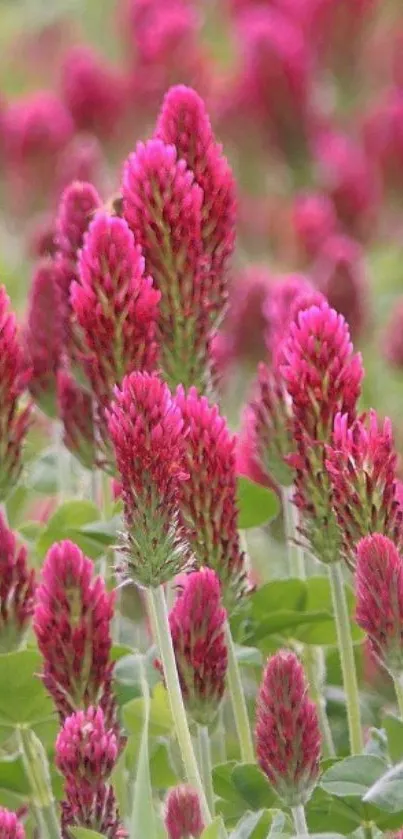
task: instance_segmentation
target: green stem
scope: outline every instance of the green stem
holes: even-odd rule
[[[202,810],[206,826],[210,824],[212,820],[194,752],[181,691],[169,624],[168,615],[163,587],[150,589],[150,599],[153,611],[153,620],[157,635],[158,643],[170,705],[173,720],[175,725],[177,737],[188,782],[193,786],[200,796]]]
[[[297,835],[306,836],[308,835],[308,829],[305,814],[304,806],[302,804],[292,808],[292,812],[296,833]]]
[[[337,562],[329,566],[329,573],[339,650],[347,709],[350,745],[351,754],[361,754],[363,750],[363,740],[358,686],[353,646],[350,628],[350,619],[344,587],[341,563]]]
[[[215,735],[215,742],[217,746],[217,753],[220,763],[224,763],[227,761],[226,742],[225,730],[224,717],[224,702],[221,702],[218,714],[218,721],[216,730]]]
[[[32,804],[38,820],[39,834],[44,839],[60,839],[61,833],[59,820],[57,816],[56,805],[51,785],[48,761],[42,744],[33,731],[21,727],[16,730],[25,771],[30,787]]]
[[[207,727],[198,725],[198,738],[200,758],[200,769],[207,800],[210,811],[213,817],[215,812],[214,793],[212,779],[212,771],[211,754],[209,732]]]
[[[242,759],[244,762],[251,763],[255,762],[254,748],[243,686],[240,671],[236,657],[235,649],[230,628],[228,622],[226,624],[226,639],[228,651],[228,682],[237,732],[240,745]]]
[[[282,501],[287,552],[289,563],[289,569],[291,577],[295,577],[303,579],[306,577],[303,547],[297,543],[298,533],[298,510],[292,501],[294,490],[293,486],[282,487]]]
[[[393,678],[396,695],[397,700],[401,719],[403,720],[403,690],[402,677],[394,676]]]

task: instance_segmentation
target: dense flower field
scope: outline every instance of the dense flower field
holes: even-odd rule
[[[297,836],[366,839],[403,835],[403,494],[401,404],[403,396],[403,8],[387,0],[123,0],[101,14],[102,40],[118,46],[115,64],[84,39],[78,10],[55,9],[53,18],[13,36],[0,65],[0,80],[18,66],[24,81],[20,92],[5,92],[0,106],[1,269],[0,314],[0,839],[290,839]]]

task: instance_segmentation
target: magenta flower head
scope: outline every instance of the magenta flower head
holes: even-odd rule
[[[236,198],[235,179],[226,158],[222,153],[222,147],[216,142],[204,102],[194,89],[182,85],[170,88],[165,97],[156,128],[156,136],[165,143],[175,145],[179,158],[184,160],[190,170],[194,173],[195,181],[203,189],[202,226],[203,251],[208,258],[210,287],[209,294],[211,312],[214,322],[221,317],[227,293],[226,269],[235,245],[236,211]]]
[[[76,710],[96,705],[103,709],[110,727],[114,726],[115,705],[111,689],[113,663],[109,661],[111,646],[111,623],[113,616],[114,594],[107,592],[102,577],[93,577],[93,564],[73,542],[65,541],[53,545],[47,554],[42,570],[41,581],[37,590],[33,625],[39,648],[44,659],[42,677],[45,685],[52,697],[62,720]],[[54,638],[60,638],[60,643],[55,645]]]
[[[359,243],[345,235],[333,235],[328,238],[318,253],[316,261],[312,267],[312,275],[319,289],[323,292],[330,306],[345,317],[354,340],[361,336],[368,324],[369,310],[369,294],[368,279],[365,272],[363,251]]]
[[[0,513],[0,652],[9,652],[20,648],[29,627],[34,609],[35,583],[35,572],[28,568],[26,547],[18,547],[14,532],[8,529],[3,518]]]
[[[183,447],[184,423],[181,413],[166,384],[156,375],[135,372],[124,378],[121,388],[115,388],[115,398],[108,412],[110,436],[114,447],[124,506],[124,514],[127,531],[121,571],[124,578],[130,578],[147,587],[155,587],[171,579],[184,568],[190,557],[187,530],[183,523],[179,505],[182,488],[188,477],[185,464]]]
[[[302,274],[293,274],[284,276],[274,282],[266,303],[264,310],[267,322],[266,347],[273,357],[277,356],[279,347],[288,335],[289,328],[292,321],[297,318],[298,312],[312,305],[319,305],[324,301],[307,277]],[[300,308],[299,302],[303,297],[304,305]]]
[[[156,325],[160,293],[153,288],[152,279],[144,275],[144,260],[139,249],[134,242],[133,235],[123,219],[99,212],[90,225],[78,263],[78,281],[73,283],[71,289],[71,301],[76,320],[81,332],[82,343],[80,357],[98,405],[100,435],[104,440],[107,436],[102,409],[109,403],[115,384],[120,384],[124,376],[135,370],[152,370],[157,359]]]
[[[395,305],[384,333],[383,340],[383,347],[384,355],[389,363],[394,367],[398,369],[403,369],[403,298],[399,298],[398,302]]]
[[[367,633],[370,649],[380,663],[396,678],[403,674],[403,560],[393,542],[383,534],[376,533],[361,540],[357,545],[356,582],[356,623]]]
[[[62,69],[62,95],[78,129],[90,132],[103,138],[107,138],[116,133],[122,118],[125,102],[125,86],[121,76],[88,46],[79,45],[70,48],[64,59]]]
[[[39,263],[32,278],[28,308],[27,319],[24,332],[24,347],[27,365],[31,370],[29,389],[33,397],[43,411],[51,416],[55,415],[56,399],[57,373],[62,363],[64,328],[64,310],[58,280],[58,268],[54,260],[48,259]]]
[[[15,813],[4,808],[0,807],[0,839],[25,839],[25,829]]]
[[[292,467],[288,465],[287,458],[295,449],[290,405],[288,395],[278,369],[272,368],[262,362],[258,368],[258,373],[254,386],[253,395],[246,408],[244,414],[242,436],[249,438],[253,458],[266,475],[272,477],[282,486],[288,486],[293,483],[294,475]]]
[[[66,447],[81,463],[86,469],[93,469],[96,459],[96,445],[93,415],[93,401],[91,395],[79,385],[71,375],[65,369],[58,372],[57,386],[58,406],[59,415],[63,425],[63,442]]]
[[[169,839],[199,839],[204,829],[204,825],[199,798],[197,792],[187,785],[181,785],[170,790],[166,798],[164,823]]]
[[[211,406],[206,397],[201,397],[194,387],[186,393],[180,385],[176,393],[176,403],[183,417],[185,433],[184,447],[185,451],[185,466],[190,478],[182,484],[182,497],[181,501],[183,514],[191,529],[191,545],[198,562],[213,569],[220,579],[224,605],[230,613],[248,590],[245,556],[241,548],[237,522],[238,513],[236,501],[236,439],[229,431],[226,421],[220,414],[217,405]]]
[[[395,543],[400,544],[403,515],[399,502],[396,471],[397,455],[394,446],[391,423],[387,418],[381,426],[375,411],[370,411],[368,415],[358,419],[350,425],[348,415],[338,414],[335,419],[333,436],[330,445],[326,446],[326,466],[332,486],[333,505],[343,537],[344,557],[350,566],[354,567],[357,541],[369,534],[375,532],[389,536]]]
[[[326,194],[318,192],[312,192],[298,195],[295,200],[293,207],[293,227],[298,248],[304,258],[309,261],[315,257],[327,238],[336,231],[338,223],[335,209],[331,200]]]
[[[64,256],[75,261],[79,250],[83,245],[84,235],[96,211],[100,209],[102,203],[97,191],[91,183],[78,181],[73,181],[63,192],[60,199],[56,224],[58,245]]]
[[[55,763],[65,780],[64,790],[65,798],[62,802],[62,821],[63,835],[67,838],[70,834],[69,828],[76,826],[87,828],[98,832],[109,839],[122,839],[127,836],[120,820],[113,787],[107,783],[119,754],[119,744],[116,734],[108,726],[101,708],[90,707],[84,711],[78,711],[66,718],[57,739]]]
[[[185,579],[183,587],[169,615],[169,623],[184,703],[189,716],[199,725],[207,726],[215,720],[220,704],[225,692],[227,664],[227,650],[225,638],[226,611],[221,604],[221,591],[220,582],[215,572],[208,568],[203,569],[189,574]]]
[[[258,763],[280,797],[287,806],[294,807],[308,802],[318,778],[321,746],[321,737],[315,704],[308,698],[308,688],[302,666],[294,653],[281,651],[267,661],[257,701],[256,724],[256,743]]]
[[[179,161],[175,146],[166,145],[159,140],[151,140],[146,145],[139,143],[135,154],[130,155],[125,165],[122,188],[124,215],[144,253],[146,270],[150,273],[161,293],[159,328],[161,348],[161,365],[168,384],[172,387],[182,382],[186,385],[197,383],[203,390],[206,386],[210,326],[209,305],[209,283],[201,233],[203,193],[183,159]]]
[[[9,299],[6,293],[4,286],[0,286],[0,501],[4,501],[20,477],[22,466],[22,454],[23,444],[30,424],[31,404],[19,411],[19,402],[29,380],[30,371],[27,374],[23,353],[17,338],[17,328],[15,316],[9,310]]]

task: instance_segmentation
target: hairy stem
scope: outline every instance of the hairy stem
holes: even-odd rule
[[[60,839],[61,835],[60,824],[57,814],[55,801],[51,785],[48,761],[42,744],[32,730],[21,727],[16,730],[25,771],[31,790],[31,799],[38,823],[39,833],[43,839]]]
[[[241,752],[243,762],[251,763],[255,761],[253,742],[245,697],[240,670],[236,657],[234,644],[230,628],[228,622],[226,624],[226,640],[228,651],[228,682],[234,716]]]
[[[212,815],[214,816],[215,805],[214,804],[214,795],[212,779],[212,770],[211,755],[209,731],[207,727],[198,725],[198,738],[200,758],[200,769],[204,788],[209,808]]]
[[[305,814],[304,806],[302,804],[292,808],[292,812],[296,833],[298,835],[304,836],[308,835],[308,829]]]

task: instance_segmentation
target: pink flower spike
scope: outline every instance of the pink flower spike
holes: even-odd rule
[[[64,190],[60,199],[57,219],[56,223],[58,244],[63,255],[75,261],[78,255],[78,251],[82,247],[85,233],[95,212],[100,209],[102,202],[94,186],[90,183],[78,181],[74,181]]]
[[[331,200],[325,193],[316,192],[297,195],[293,207],[293,225],[298,246],[304,258],[309,261],[314,258],[328,237],[336,231],[338,223],[335,209]]]
[[[226,688],[227,654],[225,635],[226,610],[221,606],[221,595],[220,582],[215,572],[207,568],[189,574],[185,579],[183,587],[169,615],[169,623],[184,703],[187,711],[192,719],[201,726],[209,726],[215,719]]]
[[[101,138],[108,138],[117,133],[124,111],[126,96],[125,84],[123,78],[94,51],[86,45],[73,45],[66,54],[63,62],[61,84],[63,97],[78,129],[90,132]]]
[[[248,591],[245,556],[241,546],[237,523],[236,482],[236,438],[230,432],[216,405],[211,406],[206,398],[199,395],[196,389],[191,387],[187,394],[180,385],[176,393],[175,401],[183,417],[185,433],[184,447],[185,467],[190,477],[181,487],[181,505],[184,517],[191,527],[191,545],[198,562],[213,569],[219,577],[222,587],[224,606],[231,612]]]
[[[391,423],[387,418],[381,426],[375,412],[371,411],[368,415],[357,419],[350,425],[348,415],[338,414],[335,419],[333,437],[330,445],[326,446],[326,466],[332,486],[333,505],[343,538],[344,557],[350,566],[354,567],[357,541],[375,531],[389,537],[397,544],[401,544],[401,529],[403,514],[399,503],[396,470],[397,455],[394,446]]]
[[[306,276],[302,274],[291,274],[277,278],[273,284],[264,309],[267,322],[266,345],[273,358],[277,356],[279,348],[284,340],[288,335],[289,328],[292,321],[297,319],[298,312],[307,308],[311,305],[319,305],[325,301]],[[300,310],[299,302],[303,297],[304,305]]]
[[[27,562],[27,551],[24,546],[18,547],[14,532],[8,529],[3,518],[0,513],[0,652],[8,652],[19,649],[26,635],[34,611],[35,581],[35,571],[29,569]]]
[[[167,796],[165,804],[165,816],[164,820],[169,839],[199,839],[204,829],[204,825],[199,798],[197,792],[187,785],[181,785],[170,790]]]
[[[352,336],[354,340],[360,337],[368,325],[369,315],[369,286],[367,276],[365,272],[364,253],[359,243],[345,235],[334,235],[329,237],[318,252],[316,261],[312,266],[312,275],[318,287],[326,297],[330,306],[343,315],[347,322]]]
[[[188,479],[184,457],[184,424],[179,408],[173,399],[167,386],[155,375],[135,372],[124,378],[121,388],[115,388],[115,398],[108,412],[109,433],[114,447],[124,506],[124,513],[127,532],[124,547],[124,558],[121,570],[123,578],[130,578],[147,587],[156,587],[171,579],[183,569],[189,560],[188,532],[182,521],[179,506],[183,483]]]
[[[403,674],[403,561],[392,541],[378,532],[363,539],[357,544],[356,583],[356,622],[367,634],[371,651],[379,662],[397,679]]]
[[[159,328],[162,358],[161,363],[166,380],[171,387],[181,382],[188,384],[196,382],[202,389],[206,387],[210,325],[208,286],[208,279],[201,232],[203,194],[183,159],[179,161],[175,147],[166,145],[159,140],[152,140],[145,144],[139,143],[135,153],[130,155],[125,165],[122,186],[124,215],[145,257],[145,265],[161,294]]]
[[[257,701],[256,732],[256,742],[258,762],[279,796],[287,806],[294,807],[308,802],[319,775],[319,765],[321,745],[321,739],[316,707],[307,694],[307,685],[302,666],[293,652],[281,651],[268,660],[264,673]]]
[[[155,135],[165,143],[175,145],[179,158],[184,160],[190,170],[194,173],[195,181],[203,190],[202,226],[203,248],[209,260],[209,275],[210,285],[209,294],[212,316],[215,321],[221,317],[227,293],[226,269],[235,245],[236,211],[236,187],[234,177],[227,161],[222,152],[222,148],[215,140],[210,121],[203,101],[196,91],[183,85],[171,87],[165,97],[157,123]]]
[[[27,320],[24,332],[24,347],[27,364],[31,371],[29,383],[29,389],[33,397],[44,412],[51,416],[55,416],[56,406],[56,387],[57,373],[62,363],[63,349],[63,326],[65,314],[58,279],[58,268],[54,260],[48,259],[40,262],[33,276],[30,291]]]
[[[93,402],[90,394],[77,384],[73,377],[67,371],[63,370],[58,372],[57,387],[58,405],[60,417],[64,427],[63,442],[66,447],[81,463],[87,469],[93,470],[96,458],[95,435],[93,417]]]
[[[25,839],[25,829],[15,813],[4,808],[0,807],[0,839]]]
[[[76,712],[66,718],[56,741],[56,766],[65,778],[65,798],[62,802],[62,820],[63,836],[67,838],[70,834],[69,828],[76,826],[84,827],[100,832],[108,839],[124,839],[127,835],[120,820],[113,787],[106,782],[113,769],[119,754],[119,745],[116,734],[108,726],[101,708],[90,707],[86,710]]]
[[[4,286],[0,286],[0,502],[5,500],[20,477],[22,466],[22,449],[30,423],[31,403],[19,411],[19,405],[20,399],[29,381],[30,371],[27,372],[22,350],[17,339],[17,328],[15,316],[9,310],[9,300]]]
[[[33,623],[38,645],[44,660],[42,677],[45,685],[52,697],[62,720],[78,708],[86,708],[94,704],[103,709],[110,728],[115,727],[115,702],[111,688],[113,664],[109,659],[111,647],[111,623],[113,616],[114,594],[107,592],[102,577],[93,577],[93,564],[74,543],[67,540],[53,545],[47,554],[42,570],[41,582],[37,590],[36,603]],[[61,639],[58,645],[53,644],[56,637]]]

